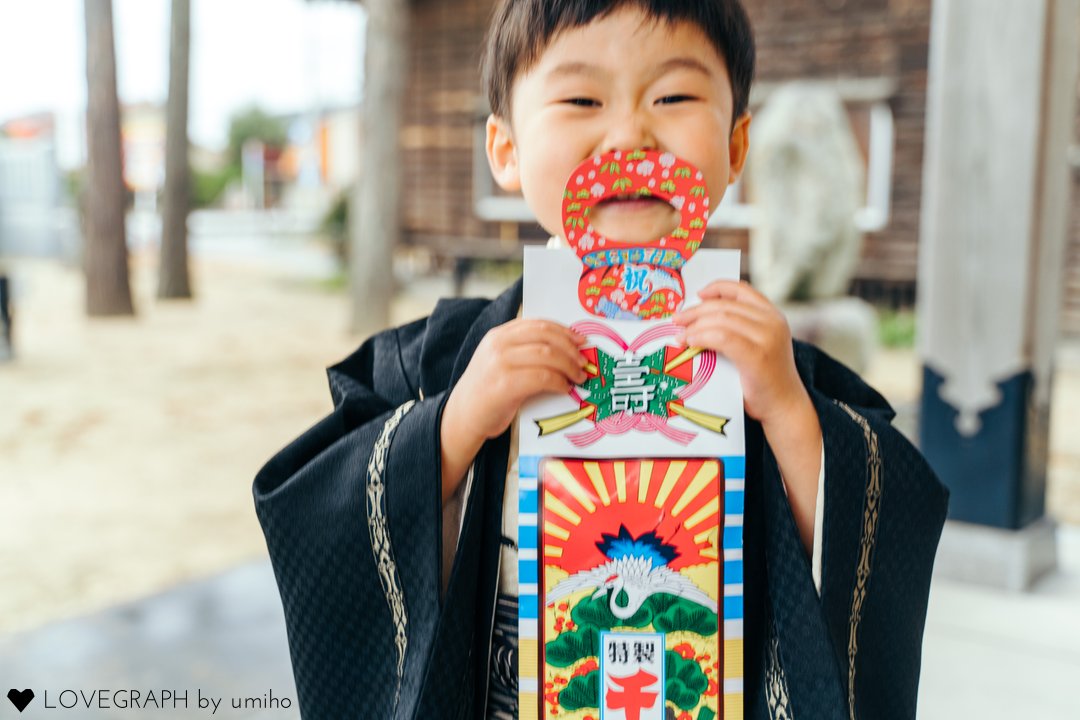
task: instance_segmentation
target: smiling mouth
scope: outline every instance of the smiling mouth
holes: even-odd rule
[[[656,203],[667,205],[671,207],[669,203],[662,199],[654,196],[633,194],[622,194],[603,199],[597,204],[600,206],[617,203],[633,203],[642,205]]]

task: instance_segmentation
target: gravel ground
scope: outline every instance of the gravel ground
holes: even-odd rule
[[[82,313],[82,280],[77,272],[50,263],[24,262],[13,265],[19,293],[15,342],[18,360],[0,367],[0,504],[5,511],[0,536],[0,634],[95,610],[265,555],[265,546],[252,507],[250,482],[264,460],[328,410],[330,403],[322,369],[350,352],[356,343],[347,336],[345,304],[340,298],[297,283],[229,266],[200,264],[196,269],[197,301],[161,303],[154,300],[154,267],[136,258],[133,269],[139,315],[134,319],[87,320]]]

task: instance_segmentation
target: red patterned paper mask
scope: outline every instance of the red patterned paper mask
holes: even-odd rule
[[[670,153],[636,150],[628,152],[617,151],[589,158],[571,173],[564,192],[563,223],[565,237],[585,266],[579,284],[579,300],[584,310],[599,317],[621,320],[651,320],[669,317],[681,308],[686,293],[681,268],[698,248],[704,235],[709,213],[709,198],[703,175],[696,167]],[[668,202],[680,213],[680,225],[668,235],[645,244],[628,242],[604,236],[594,229],[589,217],[595,207],[605,201],[630,197],[652,197]]]

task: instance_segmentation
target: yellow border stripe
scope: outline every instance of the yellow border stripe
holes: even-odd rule
[[[710,482],[715,480],[718,475],[718,465],[714,462],[704,462],[696,475],[671,511],[673,515],[678,515],[708,486]]]
[[[744,642],[742,638],[729,638],[724,641],[723,670],[723,677],[720,681],[723,688],[723,679],[744,678]],[[724,693],[724,709],[723,718],[742,718],[744,711],[744,692]]]
[[[539,720],[538,716],[539,700],[538,694],[521,692],[519,695],[519,705],[518,714],[519,720]]]
[[[724,695],[724,711],[722,717],[735,719],[738,718],[743,718],[744,708],[744,693],[731,693]],[[523,720],[527,716],[522,713],[519,717]],[[530,715],[529,718],[535,718],[535,715]]]
[[[744,642],[742,638],[729,638],[724,641],[724,678],[739,678],[744,677],[743,660]]]
[[[545,469],[550,472],[561,485],[590,513],[595,512],[596,507],[592,499],[566,466],[563,462],[555,461],[549,461],[544,464]]]
[[[519,649],[518,653],[519,675],[526,678],[538,678],[538,640],[535,638],[519,638]]]
[[[675,485],[688,464],[687,461],[672,461],[669,466],[661,487],[654,502],[654,507],[661,508],[674,488]]]

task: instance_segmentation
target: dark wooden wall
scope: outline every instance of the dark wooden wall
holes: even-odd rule
[[[477,219],[474,214],[472,186],[474,131],[481,111],[479,62],[483,37],[493,4],[492,0],[424,0],[414,4],[411,53],[412,67],[402,138],[405,167],[404,221],[408,239],[419,241],[432,237],[498,237],[498,228]]]

